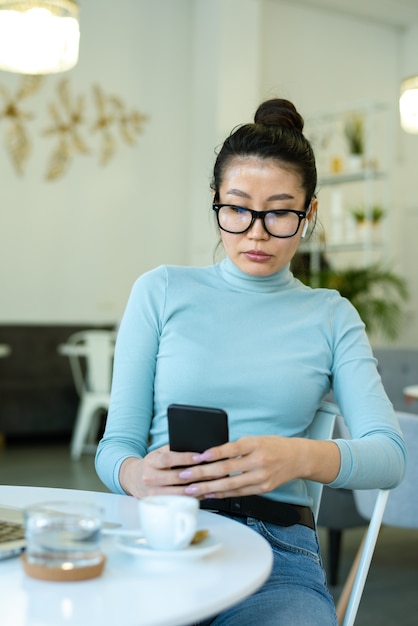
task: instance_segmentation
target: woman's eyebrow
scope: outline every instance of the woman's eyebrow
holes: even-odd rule
[[[283,193],[274,194],[268,197],[267,201],[294,200],[294,196],[288,193],[283,192]],[[232,188],[227,191],[225,195],[233,195],[244,198],[249,199],[252,197],[244,191]]]
[[[279,194],[274,194],[266,199],[268,200],[266,201],[285,200],[293,200],[294,198],[294,196],[290,194],[286,193],[281,193]]]
[[[250,199],[251,197],[250,195],[243,191],[237,189],[231,188],[233,189],[229,189],[226,193],[226,195],[233,195],[238,196],[244,198]]]

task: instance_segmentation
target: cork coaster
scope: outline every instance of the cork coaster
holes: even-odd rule
[[[105,565],[106,558],[103,554],[98,564],[82,567],[75,567],[71,569],[65,569],[61,567],[51,567],[32,564],[27,561],[26,555],[24,552],[21,558],[24,570],[28,576],[41,580],[62,582],[71,581],[80,581],[95,578],[101,575]]]

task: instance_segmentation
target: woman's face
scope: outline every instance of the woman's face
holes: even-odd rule
[[[231,204],[257,211],[265,211],[289,209],[304,211],[306,193],[301,186],[300,176],[295,170],[283,167],[274,160],[264,160],[253,157],[237,157],[226,167],[219,190],[219,204]],[[281,270],[289,263],[297,250],[305,221],[303,220],[295,236],[287,238],[278,238],[270,235],[265,229],[261,220],[257,218],[251,228],[244,233],[234,234],[220,231],[224,248],[229,259],[242,271],[252,276],[268,276]],[[317,201],[313,200],[308,220],[311,220],[317,208]]]

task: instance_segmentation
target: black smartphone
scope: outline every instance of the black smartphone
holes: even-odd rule
[[[201,453],[207,449],[227,442],[229,438],[227,413],[222,409],[189,405],[177,404],[170,404],[167,411],[168,421],[169,444],[171,450],[181,452],[192,452]]]

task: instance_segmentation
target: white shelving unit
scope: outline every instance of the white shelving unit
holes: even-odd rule
[[[319,270],[322,253],[332,267],[368,266],[388,253],[392,196],[392,124],[389,108],[376,102],[351,106],[306,120],[307,134],[311,141],[317,158],[319,184],[318,197],[319,201],[318,222],[314,234],[301,245],[301,251],[310,253],[311,274]],[[363,123],[364,151],[359,165],[354,169],[350,161],[349,146],[343,130],[349,115],[361,116]],[[372,224],[372,210],[376,205],[384,210],[383,218],[376,224]],[[361,226],[356,223],[353,211],[364,210],[366,221]]]

